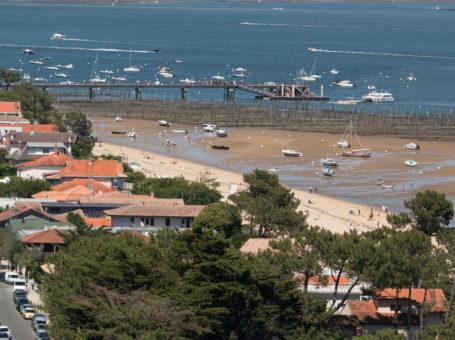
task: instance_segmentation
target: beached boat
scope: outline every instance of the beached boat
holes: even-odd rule
[[[338,141],[337,142],[337,146],[341,148],[349,148],[351,146],[349,142],[343,139],[342,139]]]
[[[170,127],[171,125],[170,123],[165,120],[158,120],[159,125],[162,126]]]
[[[287,149],[282,149],[282,153],[284,156],[297,157],[302,157],[302,153],[300,152],[295,151],[297,150]]]
[[[119,116],[115,118],[115,121],[118,122],[123,121],[123,118]]]
[[[403,163],[406,165],[411,167],[415,167],[419,164],[418,163],[412,160],[407,160]]]
[[[212,147],[211,145],[212,149],[221,150],[229,150],[229,146],[219,145],[212,145]]]
[[[213,124],[202,124],[203,128],[204,131],[207,132],[214,132],[218,129],[217,125]]]
[[[136,139],[137,137],[137,135],[135,131],[131,131],[128,133],[128,137],[132,139]]]
[[[187,134],[188,132],[188,130],[184,129],[173,129],[172,132],[182,134]]]
[[[126,130],[112,130],[111,133],[114,134],[126,134]]]
[[[227,130],[221,129],[216,129],[215,132],[218,137],[227,137],[228,135],[228,134]]]
[[[394,189],[395,187],[395,183],[391,185],[381,184],[381,188],[386,189]]]
[[[349,136],[349,142],[350,146],[348,151],[344,151],[340,154],[343,156],[348,157],[350,157],[369,158],[371,156],[371,152],[368,151],[371,149],[363,148],[363,147],[353,127],[352,122],[351,120],[342,138],[344,141],[347,136]],[[353,132],[355,136],[358,144],[359,144],[361,148],[359,149],[351,149],[352,145],[352,138]]]
[[[338,166],[338,164],[335,159],[329,158],[324,158],[326,159],[321,159],[320,163],[323,165],[327,166],[334,167]]]
[[[335,170],[330,168],[328,165],[326,168],[322,168],[321,171],[324,177],[325,176],[334,176],[335,174]]]
[[[414,143],[410,142],[412,143],[405,144],[404,147],[405,148],[411,150],[419,150],[420,148],[420,146],[418,144]]]

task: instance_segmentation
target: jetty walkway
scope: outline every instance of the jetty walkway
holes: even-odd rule
[[[322,85],[320,95],[311,92],[309,86],[298,84],[276,83],[265,83],[251,84],[221,81],[209,81],[189,83],[184,83],[158,84],[149,82],[128,84],[118,83],[76,83],[68,81],[57,83],[31,83],[36,87],[41,89],[45,92],[62,97],[66,97],[84,96],[94,100],[99,92],[104,91],[103,96],[111,90],[117,92],[135,90],[135,100],[142,100],[143,91],[147,90],[151,92],[155,89],[180,89],[181,93],[181,99],[186,101],[188,88],[201,90],[208,89],[224,89],[225,95],[225,99],[232,100],[235,98],[235,91],[239,90],[253,93],[257,99],[272,100],[313,101],[328,101],[329,98],[323,96],[323,90]],[[19,84],[10,84],[11,88]],[[0,87],[5,88],[6,84]]]

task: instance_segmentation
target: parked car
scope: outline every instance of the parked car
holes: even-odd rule
[[[35,313],[34,318],[33,316],[32,322],[36,319],[41,319],[39,318],[46,320],[46,318],[44,314],[42,313]]]
[[[5,276],[6,272],[0,272],[0,282],[5,282]]]
[[[38,331],[35,339],[38,340],[49,340],[49,336],[47,331],[41,331],[43,330],[39,331]]]
[[[26,298],[18,298],[16,302],[16,310],[19,311],[21,306],[21,305],[25,304],[29,304],[29,300]]]
[[[23,315],[23,314],[25,310],[25,308],[32,307],[30,304],[31,303],[25,303],[21,305],[19,309],[20,314]]]
[[[17,280],[21,280],[18,274],[14,272],[6,272],[5,277],[5,283],[12,284]]]
[[[12,336],[11,331],[10,331],[8,326],[2,325],[4,326],[0,325],[0,334],[7,334],[7,339],[12,340]],[[1,339],[1,335],[0,337]]]
[[[20,289],[26,290],[26,281],[22,279],[18,280],[15,280],[13,283],[13,291],[17,291],[15,290]]]
[[[30,320],[32,319],[35,313],[35,312],[34,308],[30,306],[31,307],[25,307],[22,314],[25,319]]]
[[[10,340],[12,339],[9,335],[8,333],[4,332],[0,332],[0,339],[6,339]]]
[[[37,314],[41,315],[43,315],[39,313],[35,313],[32,320],[32,328],[36,333],[38,330],[42,330],[47,328],[47,322],[44,316],[42,316],[36,317]]]
[[[17,290],[13,292],[13,298],[14,302],[16,302],[18,298],[26,298],[26,294],[25,290],[21,289],[17,289]]]

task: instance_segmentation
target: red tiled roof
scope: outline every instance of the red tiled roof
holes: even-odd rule
[[[360,301],[348,300],[347,303],[349,306],[351,313],[356,315],[363,314],[372,314],[376,313],[377,309],[375,304],[372,300],[368,301]]]
[[[111,217],[97,218],[92,218],[84,217],[84,219],[88,226],[99,227],[105,226],[110,227],[111,225]]]
[[[141,233],[134,230],[130,230],[132,231],[124,231],[119,233],[119,235],[123,235],[122,236],[128,233],[132,234],[134,236],[139,237],[143,239],[147,242],[149,242],[151,238]]]
[[[123,171],[122,164],[116,160],[101,160],[73,160],[62,170],[58,173],[63,177],[123,177]]]
[[[59,152],[55,153],[53,153],[49,155],[41,157],[35,160],[28,162],[16,165],[17,168],[25,168],[41,166],[59,167],[63,167],[67,164],[66,163],[74,159],[70,156],[66,154]]]
[[[447,312],[448,304],[442,289],[428,289],[425,302],[431,305],[431,312]],[[373,295],[374,299],[387,299],[394,300],[395,298],[396,290],[393,288],[387,288],[383,290],[376,290]],[[411,300],[412,300],[421,305],[423,304],[425,292],[425,289],[412,288],[411,293]],[[398,299],[407,299],[409,294],[408,288],[403,288],[399,290]]]
[[[55,133],[59,132],[58,127],[54,124],[30,124],[28,125],[22,125],[22,132],[29,132],[34,131],[40,133],[46,133],[44,132],[51,133]]]
[[[15,113],[20,114],[21,112],[21,103],[19,102],[5,102],[1,101],[0,104],[0,113]]]
[[[65,191],[77,186],[83,186],[90,189],[92,191],[96,193],[103,192],[101,193],[110,192],[114,190],[115,189],[112,189],[92,178],[76,178],[66,182],[52,187],[52,191]]]
[[[43,231],[28,235],[27,235],[22,238],[22,241],[29,244],[66,244],[62,237],[57,234],[57,230],[55,229],[49,229]]]
[[[34,198],[43,198],[54,199],[58,201],[76,201],[83,197],[87,197],[91,195],[93,191],[83,186],[79,185],[64,191],[42,191],[31,196]]]
[[[330,275],[326,276],[328,277],[319,276],[315,276],[310,278],[309,283],[312,284],[319,284],[317,283],[326,284],[324,283],[331,284],[335,284],[336,282],[336,277],[334,278]],[[350,285],[351,281],[350,281],[349,277],[345,276],[346,275],[341,275],[339,281],[339,285]]]

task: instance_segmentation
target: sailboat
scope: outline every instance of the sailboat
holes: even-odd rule
[[[299,79],[305,81],[315,81],[318,79],[322,78],[322,76],[315,74],[316,64],[316,59],[315,59],[311,70],[309,75],[307,74],[303,68],[299,70],[298,71],[297,79]]]
[[[367,152],[371,149],[363,148],[363,147],[354,129],[353,128],[352,121],[350,121],[348,126],[345,132],[342,137],[342,140],[345,140],[346,136],[349,136],[349,150],[347,151],[343,151],[341,154],[342,156],[351,157],[369,158],[371,156],[371,152]],[[352,149],[352,137],[353,131],[357,141],[361,148],[359,149]]]
[[[106,78],[102,78],[96,74],[96,70],[98,59],[97,53],[93,64],[91,75],[89,81],[94,84],[101,84],[106,83]]]
[[[130,66],[127,67],[122,70],[125,72],[139,72],[141,71],[139,67],[135,66],[132,66],[131,63],[132,51],[130,51]]]

